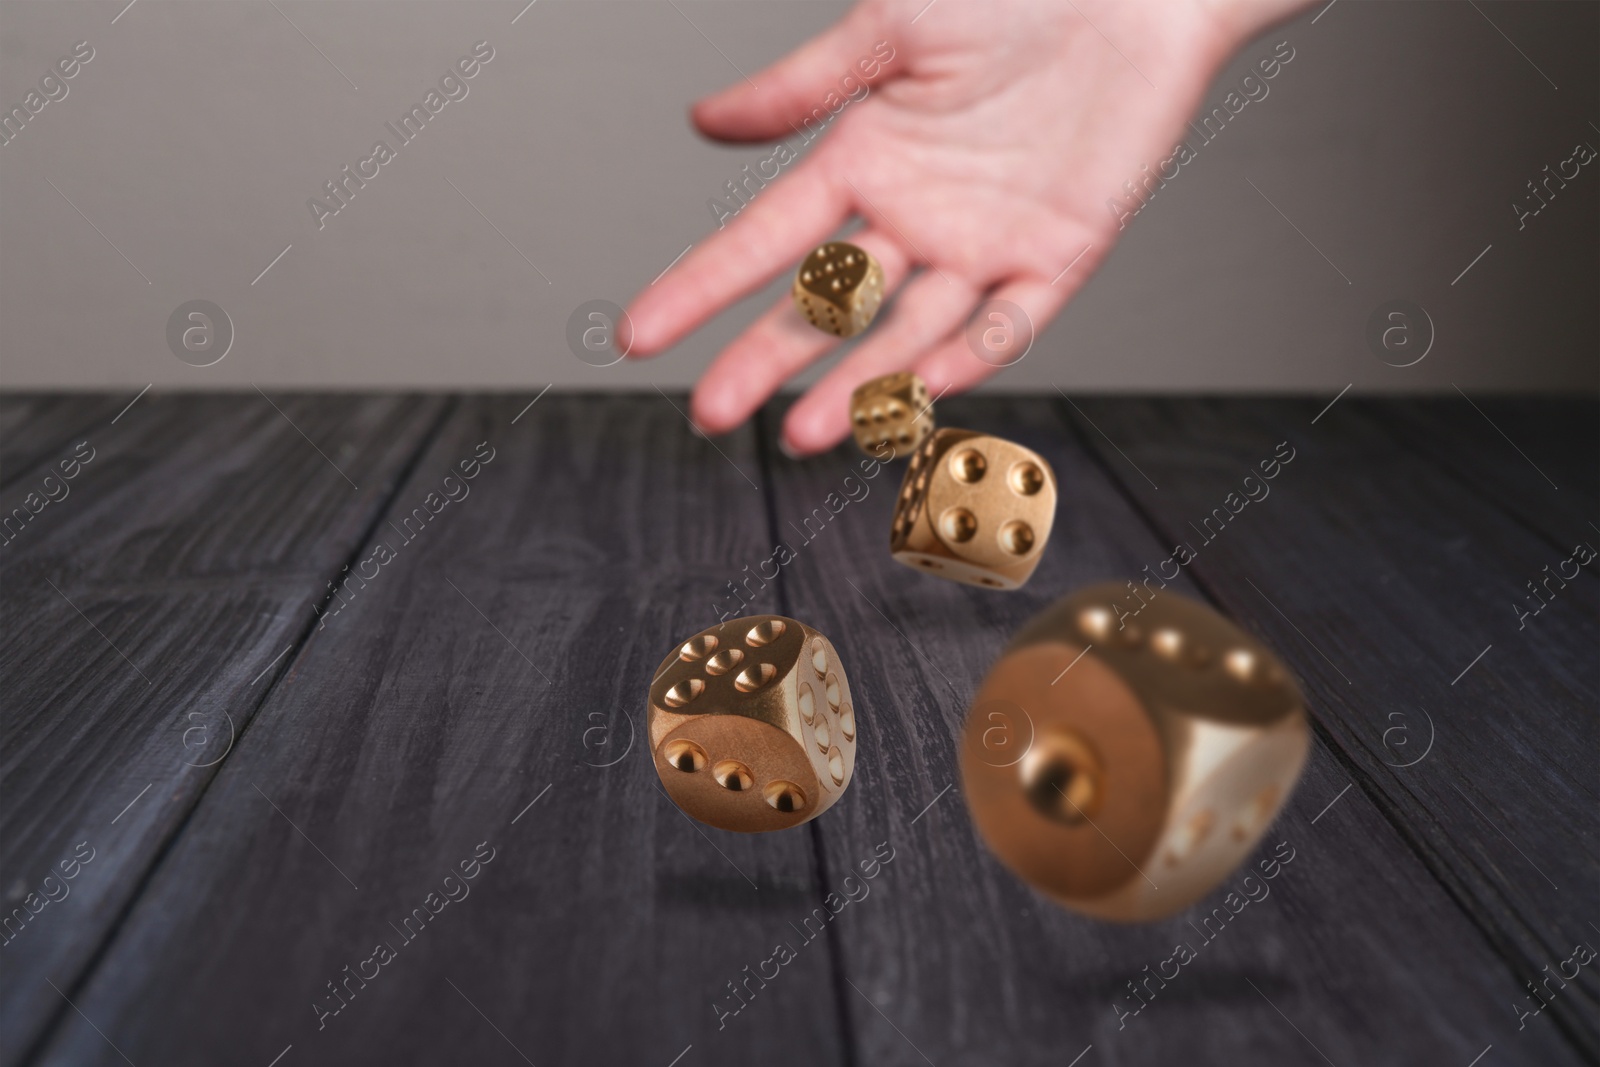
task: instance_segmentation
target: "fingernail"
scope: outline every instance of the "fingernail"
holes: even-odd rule
[[[792,460],[800,460],[806,457],[791,447],[785,436],[780,435],[778,442],[778,446],[781,452],[787,457]]]

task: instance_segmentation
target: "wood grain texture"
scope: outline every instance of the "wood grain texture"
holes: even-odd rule
[[[1387,819],[1508,961],[1517,978],[1505,991],[1510,1004],[1524,980],[1539,979],[1583,939],[1595,945],[1595,825],[1600,789],[1593,753],[1600,750],[1597,715],[1600,586],[1592,564],[1551,587],[1553,599],[1538,615],[1521,621],[1514,609],[1526,583],[1568,556],[1487,494],[1469,491],[1359,407],[1310,425],[1316,406],[1297,402],[1084,402],[1074,419],[1168,540],[1198,548],[1192,574],[1231,612],[1253,619],[1266,640],[1295,658],[1325,737]],[[1538,1023],[1564,1027],[1590,1056],[1600,1056],[1600,982],[1588,975],[1567,985]],[[1203,529],[1195,525],[1285,440],[1298,453],[1261,502],[1244,505],[1235,519]],[[1521,459],[1507,449],[1507,470],[1477,473],[1485,483],[1504,487],[1520,476]],[[1127,466],[1135,463],[1161,488],[1153,490]],[[1502,1020],[1510,1009],[1497,1005],[1489,1020]]]
[[[749,431],[713,444],[697,439],[666,399],[545,398],[512,425],[528,397],[464,402],[432,444],[374,533],[396,556],[309,640],[231,755],[180,841],[162,863],[77,1004],[136,1063],[268,1062],[292,1044],[280,1067],[311,1063],[670,1063],[692,1043],[693,1063],[838,1062],[842,1047],[826,940],[809,945],[720,1030],[712,1005],[774,950],[819,897],[814,855],[805,834],[736,835],[694,825],[661,793],[644,738],[643,694],[662,655],[713,620],[708,603],[743,563],[769,552],[758,460]],[[461,498],[406,540],[402,519],[486,440],[495,453]],[[483,842],[495,858],[410,941],[398,927]],[[43,1063],[119,1063],[118,1054],[81,1018],[61,1025]],[[321,1019],[313,1006],[347,965],[357,969],[382,941],[396,956],[335,1015]]]
[[[1355,412],[1380,422],[1388,431],[1529,526],[1552,538],[1556,546],[1570,551],[1579,540],[1600,548],[1600,415],[1600,402],[1590,398],[1452,398],[1407,400],[1361,400],[1352,405]]]
[[[1567,956],[1593,908],[1594,579],[1574,581],[1517,636],[1507,590],[1562,559],[1548,530],[1501,487],[1517,479],[1452,411],[1345,399],[1312,428],[1316,402],[941,401],[940,422],[1012,436],[1050,459],[1063,489],[1051,548],[1024,591],[996,595],[918,575],[887,557],[887,526],[904,464],[871,472],[851,449],[796,463],[767,448],[781,409],[714,443],[690,435],[679,397],[644,396],[430,399],[233,397],[141,399],[60,502],[1,554],[2,853],[23,892],[84,839],[97,857],[0,955],[0,1061],[57,1064],[325,1063],[980,1064],[1306,1063],[1461,1064],[1591,1062],[1594,979],[1586,973],[1518,1031],[1522,983]],[[1318,735],[1302,785],[1260,852],[1286,841],[1295,859],[1213,942],[1187,920],[1122,928],[1073,916],[1030,891],[989,856],[965,815],[954,755],[970,697],[1015,629],[1055,598],[1091,582],[1138,577],[1291,432],[1298,455],[1171,586],[1211,601],[1280,651],[1305,686]],[[643,692],[665,651],[727,611],[784,611],[820,628],[842,653],[861,730],[852,788],[826,816],[794,832],[739,836],[692,823],[660,791],[644,739]],[[1501,424],[1527,448],[1584,439],[1584,418],[1528,401]],[[1199,956],[1122,1026],[1115,1004],[1181,940]],[[231,714],[238,738],[213,768],[183,742],[194,712],[210,730]],[[796,955],[741,1008],[728,990],[783,943]],[[833,894],[849,903],[809,942],[797,927]],[[317,623],[318,591],[347,565],[357,575]],[[483,442],[495,453],[470,481],[444,482]],[[771,581],[753,578],[781,540],[796,557]],[[1423,742],[1422,708],[1437,728],[1429,756],[1401,770]],[[352,979],[382,940],[394,959]],[[1449,679],[1491,640],[1495,647],[1455,685]],[[457,865],[493,848],[469,882]]]
[[[444,401],[412,398],[278,398],[281,413],[257,395],[179,398],[152,394],[113,427],[107,419],[85,432],[94,452],[63,498],[45,508],[0,553],[0,688],[7,709],[0,719],[0,766],[5,802],[0,808],[0,864],[5,871],[4,915],[13,919],[2,948],[6,981],[0,999],[0,1062],[12,1063],[62,1011],[79,977],[205,789],[233,736],[245,730],[267,685],[256,677],[309,628],[312,607],[378,512],[391,482],[436,420]],[[43,883],[82,843],[93,857],[67,885]],[[340,461],[363,488],[355,491],[306,438]],[[62,897],[33,914],[28,902],[48,892]]]
[[[1258,853],[1286,841],[1297,857],[1271,885],[1272,893],[1208,944],[1190,924],[1216,906],[1224,891],[1174,919],[1138,927],[1114,926],[1074,916],[1027,889],[989,855],[970,827],[961,796],[956,752],[969,697],[1015,628],[1054,598],[1092,582],[1132,578],[1168,554],[1100,463],[1047,403],[962,400],[940,403],[940,424],[1002,434],[1037,450],[1053,464],[1061,483],[1061,501],[1050,547],[1031,583],[1017,594],[993,594],[919,575],[883,558],[898,469],[818,536],[782,578],[794,614],[823,629],[842,650],[858,702],[862,741],[852,792],[816,828],[831,873],[882,838],[896,843],[898,866],[845,930],[844,972],[860,991],[848,1000],[859,1062],[960,1064],[1067,1063],[1092,1044],[1084,1063],[1311,1063],[1325,1055],[1336,1063],[1466,1063],[1517,1028],[1504,1006],[1516,993],[1517,977],[1368,800],[1362,784],[1319,820],[1318,815],[1351,781],[1348,763],[1318,743],[1298,793]],[[811,509],[838,485],[849,461],[841,451],[824,462],[776,463],[777,518]],[[1126,983],[1143,978],[1182,941],[1201,955],[1123,1027],[1113,1004],[1133,1005]],[[1519,1037],[1528,1062],[1571,1063],[1579,1059],[1555,1027],[1545,1026]],[[1257,604],[1234,616],[1259,633],[1267,606]],[[1300,649],[1274,641],[1299,672],[1307,666]],[[927,812],[924,807],[950,782],[955,786]],[[1173,588],[1201,595],[1185,576]]]
[[[117,397],[105,394],[12,393],[0,397],[0,490],[8,490],[39,466],[54,467],[55,462],[71,455],[71,449],[89,430],[106,427],[132,396]],[[0,502],[7,513],[32,486],[23,485],[17,493],[7,492]],[[53,470],[39,472],[39,479]]]

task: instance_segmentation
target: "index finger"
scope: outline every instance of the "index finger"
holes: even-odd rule
[[[766,188],[723,229],[710,236],[659,279],[635,297],[626,313],[632,324],[631,357],[648,357],[667,349],[730,304],[756,290],[795,264],[813,247],[821,243],[841,225],[848,210],[848,200],[818,163],[810,161],[799,170]]]

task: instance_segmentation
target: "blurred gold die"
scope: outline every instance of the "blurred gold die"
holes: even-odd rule
[[[843,242],[830,242],[815,249],[800,265],[792,290],[792,298],[803,315],[817,328],[840,337],[850,337],[861,332],[871,323],[883,299],[884,276],[880,265],[862,248]]]
[[[1296,785],[1309,749],[1309,726],[1297,686],[1273,653],[1209,607],[1169,591],[1154,590],[1148,603],[1110,583],[1087,589],[1052,606],[1025,626],[989,674],[974,700],[961,751],[963,784],[975,824],[992,851],[1021,878],[1078,912],[1115,921],[1147,921],[1175,914],[1212,890],[1248,857]]]
[[[863,451],[880,460],[904,457],[920,446],[934,430],[934,418],[926,384],[911,372],[899,372],[870,380],[855,389],[851,398],[850,407],[855,439]]]
[[[935,431],[913,455],[898,498],[891,531],[891,553],[897,561],[940,578],[994,589],[1015,591],[1034,573],[1051,533],[1058,489],[1053,469],[1041,456],[1016,443],[970,431],[945,428]]]
[[[838,652],[823,635],[788,617],[762,615],[729,620],[690,638],[669,654],[658,668],[648,696],[649,735],[656,769],[671,799],[690,816],[722,829],[745,832],[785,829],[813,819],[836,802],[850,783],[858,724]]]

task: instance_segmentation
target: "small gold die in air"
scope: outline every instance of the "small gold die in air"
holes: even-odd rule
[[[800,265],[792,290],[792,297],[800,312],[817,328],[840,337],[851,337],[865,330],[875,315],[883,299],[884,277],[880,265],[862,248],[843,242],[830,242],[815,249]]]
[[[908,458],[934,430],[934,416],[926,385],[919,377],[909,372],[900,372],[873,379],[859,386],[852,394],[850,408],[854,436],[857,443],[867,454],[883,461],[896,458]]]

